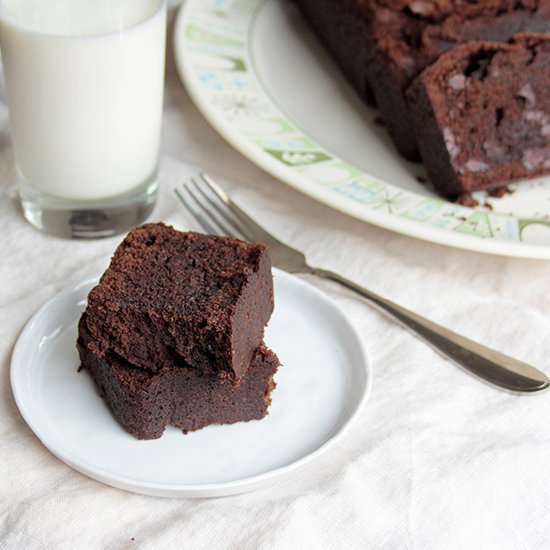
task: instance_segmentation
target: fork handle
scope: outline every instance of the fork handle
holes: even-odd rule
[[[418,336],[447,359],[490,383],[515,391],[530,392],[541,390],[548,387],[549,381],[546,375],[533,367],[523,362],[473,341],[423,317],[391,301],[381,297],[369,290],[335,273],[325,270],[312,268],[311,273],[336,282],[356,292],[377,308],[392,318],[405,328]]]

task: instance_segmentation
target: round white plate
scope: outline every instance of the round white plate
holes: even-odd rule
[[[301,18],[294,3],[288,0],[187,0],[179,14],[174,35],[175,58],[181,77],[194,101],[205,117],[222,136],[244,155],[274,176],[326,204],[358,218],[393,231],[438,243],[482,252],[513,256],[550,259],[550,177],[514,185],[515,192],[500,199],[488,198],[482,192],[476,196],[489,207],[468,208],[441,199],[416,179],[425,175],[420,165],[407,162],[396,152],[385,130],[375,123],[376,111],[361,102]]]
[[[170,426],[159,440],[140,441],[125,432],[111,415],[87,372],[77,372],[79,361],[75,346],[78,320],[85,306],[88,292],[98,279],[92,278],[62,292],[40,309],[29,322],[21,334],[14,351],[11,366],[11,384],[18,407],[29,426],[50,451],[70,466],[94,479],[119,488],[150,495],[170,497],[205,497],[235,494],[259,488],[302,466],[329,449],[347,430],[360,413],[368,396],[372,378],[366,353],[361,338],[338,307],[320,291],[297,278],[274,269],[276,307],[266,333],[266,342],[279,356],[282,366],[276,374],[277,384],[268,416],[260,421],[211,427],[186,435]]]

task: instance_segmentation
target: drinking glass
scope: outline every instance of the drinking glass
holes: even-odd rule
[[[142,222],[151,212],[155,204],[158,186],[157,178],[164,84],[166,28],[166,0],[0,0],[0,44],[22,209],[27,220],[38,229],[61,236],[80,238],[108,236],[125,231]]]

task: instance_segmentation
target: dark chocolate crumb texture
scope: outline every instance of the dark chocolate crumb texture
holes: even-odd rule
[[[482,41],[469,42],[444,54],[420,75],[408,92],[420,149],[427,170],[434,185],[440,194],[453,198],[481,189],[490,189],[515,180],[531,178],[550,172],[550,35],[525,33],[515,36],[512,44]]]
[[[89,294],[87,309],[87,325],[99,354],[115,354],[130,365],[153,372],[179,365],[229,379],[237,386],[243,378],[262,339],[264,328],[273,310],[273,287],[270,258],[267,250],[262,244],[249,244],[239,240],[189,232],[183,233],[161,223],[143,225],[130,232],[116,250],[109,266],[98,284]]]
[[[413,123],[405,94],[408,87],[417,76],[443,53],[463,43],[473,40],[507,41],[515,34],[523,31],[550,32],[550,0],[417,0],[413,1],[395,0],[296,0],[311,25],[327,48],[333,55],[346,76],[364,99],[370,101],[375,100],[390,134],[400,152],[407,158],[415,161],[419,158]]]
[[[258,420],[267,415],[271,400],[270,395],[275,385],[273,377],[279,365],[276,355],[262,344],[255,350],[250,365],[240,385],[236,387],[218,376],[198,369],[181,366],[164,366],[155,372],[135,367],[114,353],[100,351],[87,326],[85,313],[80,322],[77,346],[80,356],[82,368],[88,370],[115,418],[124,429],[138,439],[155,439],[162,435],[167,425],[178,427],[185,433],[197,430],[212,424],[229,424],[243,421]]]

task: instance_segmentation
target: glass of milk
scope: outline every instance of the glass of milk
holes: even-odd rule
[[[143,221],[153,209],[158,187],[157,176],[164,83],[166,28],[166,0],[0,0],[0,45],[5,77],[13,144],[19,179],[21,201],[26,220],[41,230],[67,237],[102,237],[125,231]]]

